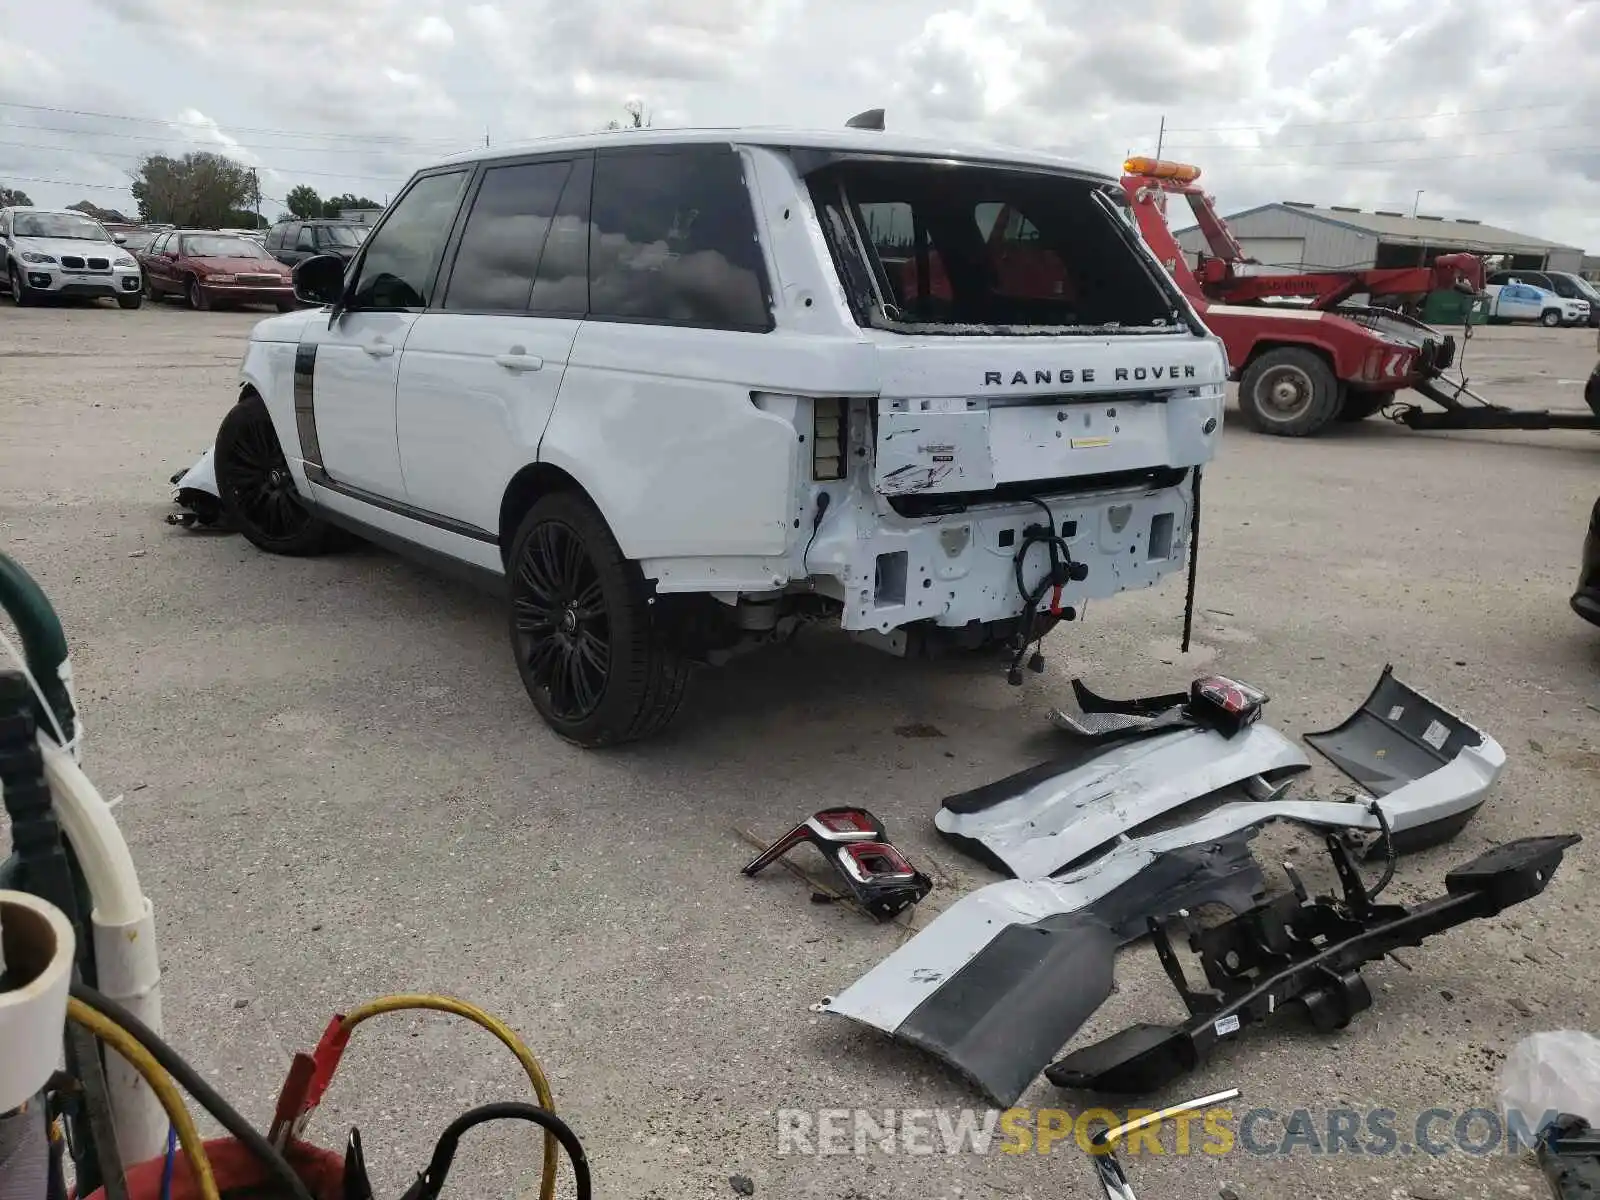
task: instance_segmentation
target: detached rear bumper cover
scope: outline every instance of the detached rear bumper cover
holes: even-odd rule
[[[1211,730],[1180,728],[1041,765],[946,800],[934,821],[941,833],[999,870],[1029,881],[1061,873],[1158,820],[1170,821],[1187,805],[1241,784],[1254,800],[1237,802],[1255,810],[1249,826],[1274,819],[1293,820],[1315,828],[1380,831],[1382,826],[1369,804],[1377,797],[1398,849],[1408,852],[1449,838],[1471,818],[1504,768],[1505,752],[1493,739],[1393,677],[1389,666],[1357,713],[1333,730],[1307,735],[1306,740],[1370,793],[1352,802],[1284,799],[1284,783],[1310,766],[1303,753],[1276,730],[1259,722],[1231,739]]]
[[[1180,728],[1106,748],[1090,745],[1087,761],[1082,753],[1029,769],[992,784],[947,799],[934,820],[940,832],[1004,872],[1024,880],[1044,879],[1122,836],[1197,799],[1243,781],[1259,781],[1260,795],[1272,795],[1279,783],[1311,767],[1303,752],[1276,730],[1259,722],[1232,739],[1207,728]]]
[[[1001,881],[967,894],[843,992],[816,1006],[924,1048],[964,1073],[996,1104],[1009,1107],[1109,993],[1116,946],[1144,931],[1146,919],[1216,901],[1238,912],[1251,907],[1264,882],[1244,843],[1257,827],[1281,818],[1324,830],[1382,831],[1370,802],[1268,799],[1224,801],[1192,821],[1129,839],[1059,875]],[[1375,793],[1398,848],[1432,843],[1455,832],[1475,812],[1505,766],[1501,745],[1398,681],[1387,668],[1366,704],[1340,726],[1307,739]],[[1029,860],[1030,869],[1053,857],[1068,864],[1102,843],[1110,825],[1129,833],[1153,818],[1138,800],[1085,788],[1063,796],[1048,788],[1048,774],[1014,790],[1038,806],[1038,816],[1076,811],[1078,817],[1040,838],[1052,851]],[[997,859],[1024,854],[1025,841],[1015,836],[1028,819],[1018,806],[993,842],[969,825],[969,834]],[[1111,751],[1140,749],[1141,755],[1119,757],[1124,766],[1175,753],[1163,744],[1196,732],[1182,729]],[[1249,744],[1243,736],[1216,740],[1217,754]],[[954,816],[984,816],[997,806],[976,813],[940,815],[943,830]],[[1070,833],[1092,829],[1080,842]]]

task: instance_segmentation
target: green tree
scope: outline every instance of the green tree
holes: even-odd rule
[[[255,192],[251,169],[223,156],[208,152],[192,152],[177,158],[164,155],[151,155],[142,162],[130,188],[139,206],[140,219],[147,222],[163,222],[191,228],[214,228],[227,225],[237,211],[246,209]]]
[[[25,207],[32,206],[33,202],[24,191],[0,185],[0,207],[20,206]]]
[[[379,208],[383,207],[380,203],[365,197],[358,197],[348,192],[325,200],[322,207],[322,216],[326,218],[338,218],[342,210],[364,208]]]
[[[308,185],[298,185],[287,193],[284,203],[294,218],[304,219],[317,217],[322,214],[323,203],[316,190]]]

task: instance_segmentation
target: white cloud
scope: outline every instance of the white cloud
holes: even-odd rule
[[[418,42],[426,46],[445,47],[452,45],[455,39],[455,32],[452,26],[442,18],[430,14],[419,21],[413,28],[412,37]]]
[[[1424,188],[1425,210],[1464,215],[1600,250],[1600,137],[1591,131],[1600,82],[1587,60],[1600,41],[1600,3],[1506,4],[1498,0],[995,0],[645,0],[490,0],[448,9],[432,0],[278,0],[268,5],[222,0],[54,0],[7,16],[0,101],[149,118],[144,124],[5,107],[0,152],[0,174],[119,186],[141,154],[231,145],[275,180],[376,196],[440,154],[482,142],[600,128],[638,95],[657,123],[835,125],[857,110],[886,104],[892,128],[1053,148],[1113,170],[1127,150],[1152,151],[1164,116],[1166,152],[1199,162],[1224,211],[1284,198],[1399,208]],[[80,195],[37,188],[63,203]]]

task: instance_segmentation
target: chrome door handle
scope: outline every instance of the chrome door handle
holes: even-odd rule
[[[377,340],[364,345],[363,349],[371,356],[375,358],[380,358],[392,356],[396,350],[393,345],[385,341]]]
[[[543,362],[541,357],[528,355],[519,346],[508,353],[495,356],[495,363],[513,372],[528,372],[542,370]]]

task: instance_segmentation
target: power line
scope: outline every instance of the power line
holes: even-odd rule
[[[1404,137],[1301,142],[1246,145],[1235,143],[1180,143],[1177,148],[1184,150],[1232,150],[1236,151],[1273,150],[1353,145],[1375,145],[1500,136],[1591,128],[1593,123],[1564,124],[1497,130],[1476,130],[1436,134],[1418,134]]]
[[[348,155],[357,153],[441,156],[462,146],[458,141],[442,139],[439,146],[415,149],[384,146],[364,151],[354,146],[289,146],[239,142],[230,139],[227,143],[211,142],[205,144],[221,146],[225,148],[298,153],[334,153]],[[202,141],[197,135],[178,132],[163,135],[86,129],[71,127],[32,125],[11,125],[11,130],[20,130],[70,134],[82,137],[167,142],[177,140]],[[208,131],[219,134],[224,131],[207,126]]]
[[[12,183],[30,183],[104,190],[114,190],[131,192],[131,182],[119,185],[99,184],[74,181],[66,181],[33,177],[5,175],[5,179]]]
[[[1312,163],[1306,159],[1253,162],[1239,165],[1252,168],[1273,167],[1304,167],[1310,165],[1334,169],[1353,166],[1442,162],[1476,158],[1510,158],[1527,156],[1600,152],[1600,145],[1532,148],[1503,151],[1477,152],[1450,155],[1331,160]],[[1277,147],[1261,147],[1262,150],[1271,151]]]
[[[0,101],[0,107],[84,117],[168,126],[186,126],[216,131],[221,127],[221,122],[144,117],[7,101]],[[238,131],[288,137],[302,137],[322,139],[380,142],[417,145],[448,142],[459,145],[461,140],[453,137],[442,137],[434,139],[419,139],[403,135],[367,135],[304,130],[293,130],[237,126],[228,126]]]
[[[1376,124],[1407,120],[1419,120],[1479,114],[1569,107],[1570,101],[1533,104],[1448,111],[1406,115],[1390,114],[1376,118],[1340,120],[1323,120],[1304,122],[1291,122],[1246,126],[1216,126],[1169,128],[1167,132],[1227,132],[1332,126]]]
[[[266,164],[257,164],[254,168],[289,176],[313,176],[369,182],[401,182],[409,176],[403,175],[376,177],[344,172],[319,171],[306,169],[278,167]],[[69,153],[90,154],[97,158],[114,159],[142,162],[149,156],[124,154],[111,151],[80,151],[73,147],[40,145],[31,143],[0,141],[0,146],[5,146],[57,153]]]

